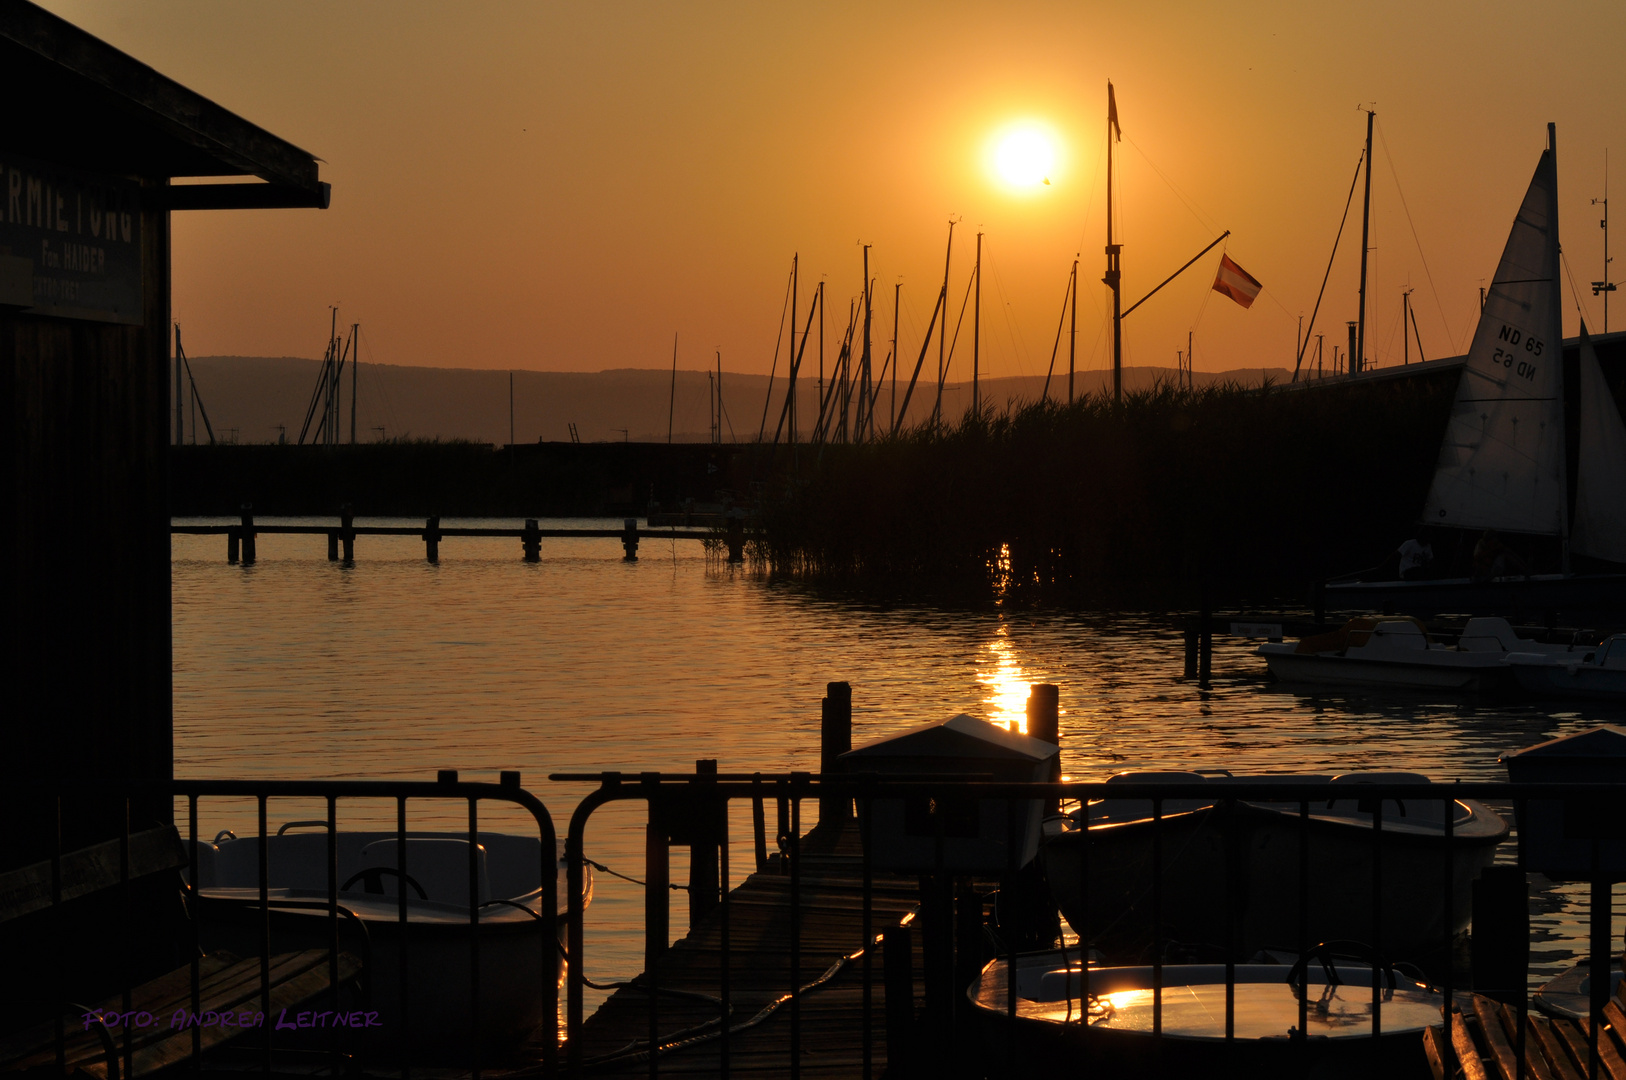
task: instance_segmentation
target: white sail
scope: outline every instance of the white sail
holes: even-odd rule
[[[1577,553],[1611,561],[1626,562],[1626,425],[1604,377],[1583,323],[1579,356],[1579,457],[1574,522],[1571,547]]]
[[[1564,534],[1566,495],[1563,425],[1558,223],[1555,154],[1551,147],[1542,156],[1512,228],[1494,278],[1487,291],[1482,313],[1463,371],[1423,515],[1423,522],[1458,528],[1555,535]]]

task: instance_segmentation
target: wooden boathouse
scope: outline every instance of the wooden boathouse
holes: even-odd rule
[[[182,211],[327,207],[330,195],[314,157],[27,0],[0,0],[0,85],[9,104],[0,146],[0,331],[6,463],[0,545],[6,600],[4,651],[8,700],[0,737],[0,769],[7,828],[0,832],[0,872],[44,858],[57,826],[48,807],[15,796],[18,784],[171,779],[171,644],[168,473],[171,214]],[[123,807],[79,799],[64,803],[60,828],[63,847],[74,849],[123,829]],[[132,808],[137,827],[169,819],[168,799]]]

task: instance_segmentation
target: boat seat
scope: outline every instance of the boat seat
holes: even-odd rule
[[[1468,620],[1459,638],[1459,646],[1464,650],[1478,652],[1498,652],[1505,653],[1528,648],[1529,643],[1519,639],[1506,619],[1498,617],[1476,617]]]
[[[469,887],[469,840],[456,837],[409,837],[406,841],[406,873],[423,891],[423,899],[467,907]],[[356,874],[374,868],[397,869],[398,839],[387,837],[364,845],[358,856]],[[375,894],[398,896],[402,882],[397,874],[374,874],[365,877],[351,888]],[[480,843],[475,850],[477,877],[477,903],[484,903],[492,897],[486,846]],[[407,883],[407,898],[420,898],[417,890]]]
[[[1612,670],[1626,670],[1626,636],[1615,636],[1606,641],[1604,645],[1600,647],[1601,657],[1597,663],[1601,668]]]

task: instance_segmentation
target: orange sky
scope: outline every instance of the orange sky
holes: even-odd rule
[[[978,229],[986,233],[982,367],[993,375],[1044,373],[1071,258],[1080,252],[1079,367],[1110,367],[1103,285],[1105,80],[1114,80],[1125,139],[1117,151],[1126,307],[1227,227],[1229,255],[1267,286],[1249,311],[1210,291],[1217,250],[1125,322],[1125,363],[1171,365],[1194,330],[1198,369],[1291,364],[1298,314],[1309,318],[1365,131],[1357,102],[1376,102],[1377,116],[1368,353],[1380,366],[1400,362],[1401,291],[1410,282],[1426,355],[1459,353],[1552,119],[1558,124],[1562,226],[1570,272],[1582,285],[1600,277],[1604,149],[1615,152],[1621,251],[1626,240],[1626,3],[1120,4],[475,4],[45,0],[53,11],[323,159],[332,209],[176,214],[173,306],[191,354],[320,355],[331,302],[364,327],[364,359],[397,364],[564,370],[667,366],[677,331],[682,368],[704,367],[719,347],[727,371],[768,371],[792,252],[801,252],[801,305],[826,276],[831,357],[860,284],[860,241],[874,244],[877,363],[890,336],[892,284],[902,278],[906,375],[940,285],[947,219],[957,214],[950,309],[959,312]],[[1021,118],[1045,123],[1061,140],[1050,186],[1015,195],[984,166],[990,135]],[[1359,192],[1316,328],[1340,345],[1356,309]],[[969,375],[969,313],[950,377]],[[1595,328],[1603,310],[1589,292],[1581,299]],[[1612,306],[1611,328],[1626,328],[1625,300]],[[1566,284],[1567,334],[1577,321]]]

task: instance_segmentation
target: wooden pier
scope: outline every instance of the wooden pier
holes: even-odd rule
[[[201,525],[170,525],[171,535],[224,535],[227,539],[227,563],[249,565],[256,562],[258,535],[299,535],[326,536],[328,561],[354,562],[354,544],[357,536],[404,536],[420,538],[425,546],[425,560],[433,565],[439,563],[440,541],[449,538],[512,538],[520,540],[524,562],[540,562],[541,541],[546,538],[609,538],[621,541],[624,561],[636,562],[641,539],[697,540],[726,548],[729,563],[744,563],[745,530],[743,520],[734,516],[723,530],[677,529],[639,529],[636,518],[625,518],[622,529],[551,529],[539,527],[539,519],[526,519],[523,527],[443,527],[438,516],[427,517],[423,526],[357,526],[349,510],[341,514],[336,525],[276,525],[256,524],[250,507],[245,507],[238,523]]]
[[[804,838],[799,888],[800,946],[793,957],[791,881],[785,861],[777,856],[728,895],[727,979],[732,1012],[727,1040],[728,1076],[742,1078],[863,1077],[868,1043],[870,1075],[879,1077],[886,1068],[887,1029],[882,950],[877,942],[869,952],[872,978],[868,1001],[865,994],[862,916],[863,881],[856,825],[826,837],[817,829]],[[651,969],[609,998],[583,1025],[579,1049],[583,1064],[595,1075],[649,1076],[650,984],[658,988],[657,1040],[665,1047],[655,1066],[663,1074],[722,1076],[723,1039],[715,1021],[723,988],[723,911],[720,905],[654,961]],[[872,928],[877,936],[907,920],[921,899],[918,880],[911,876],[873,874]],[[910,949],[911,987],[920,985],[918,946]],[[797,983],[805,989],[793,999],[789,993]],[[793,1032],[793,1016],[799,1012],[799,1032]]]

